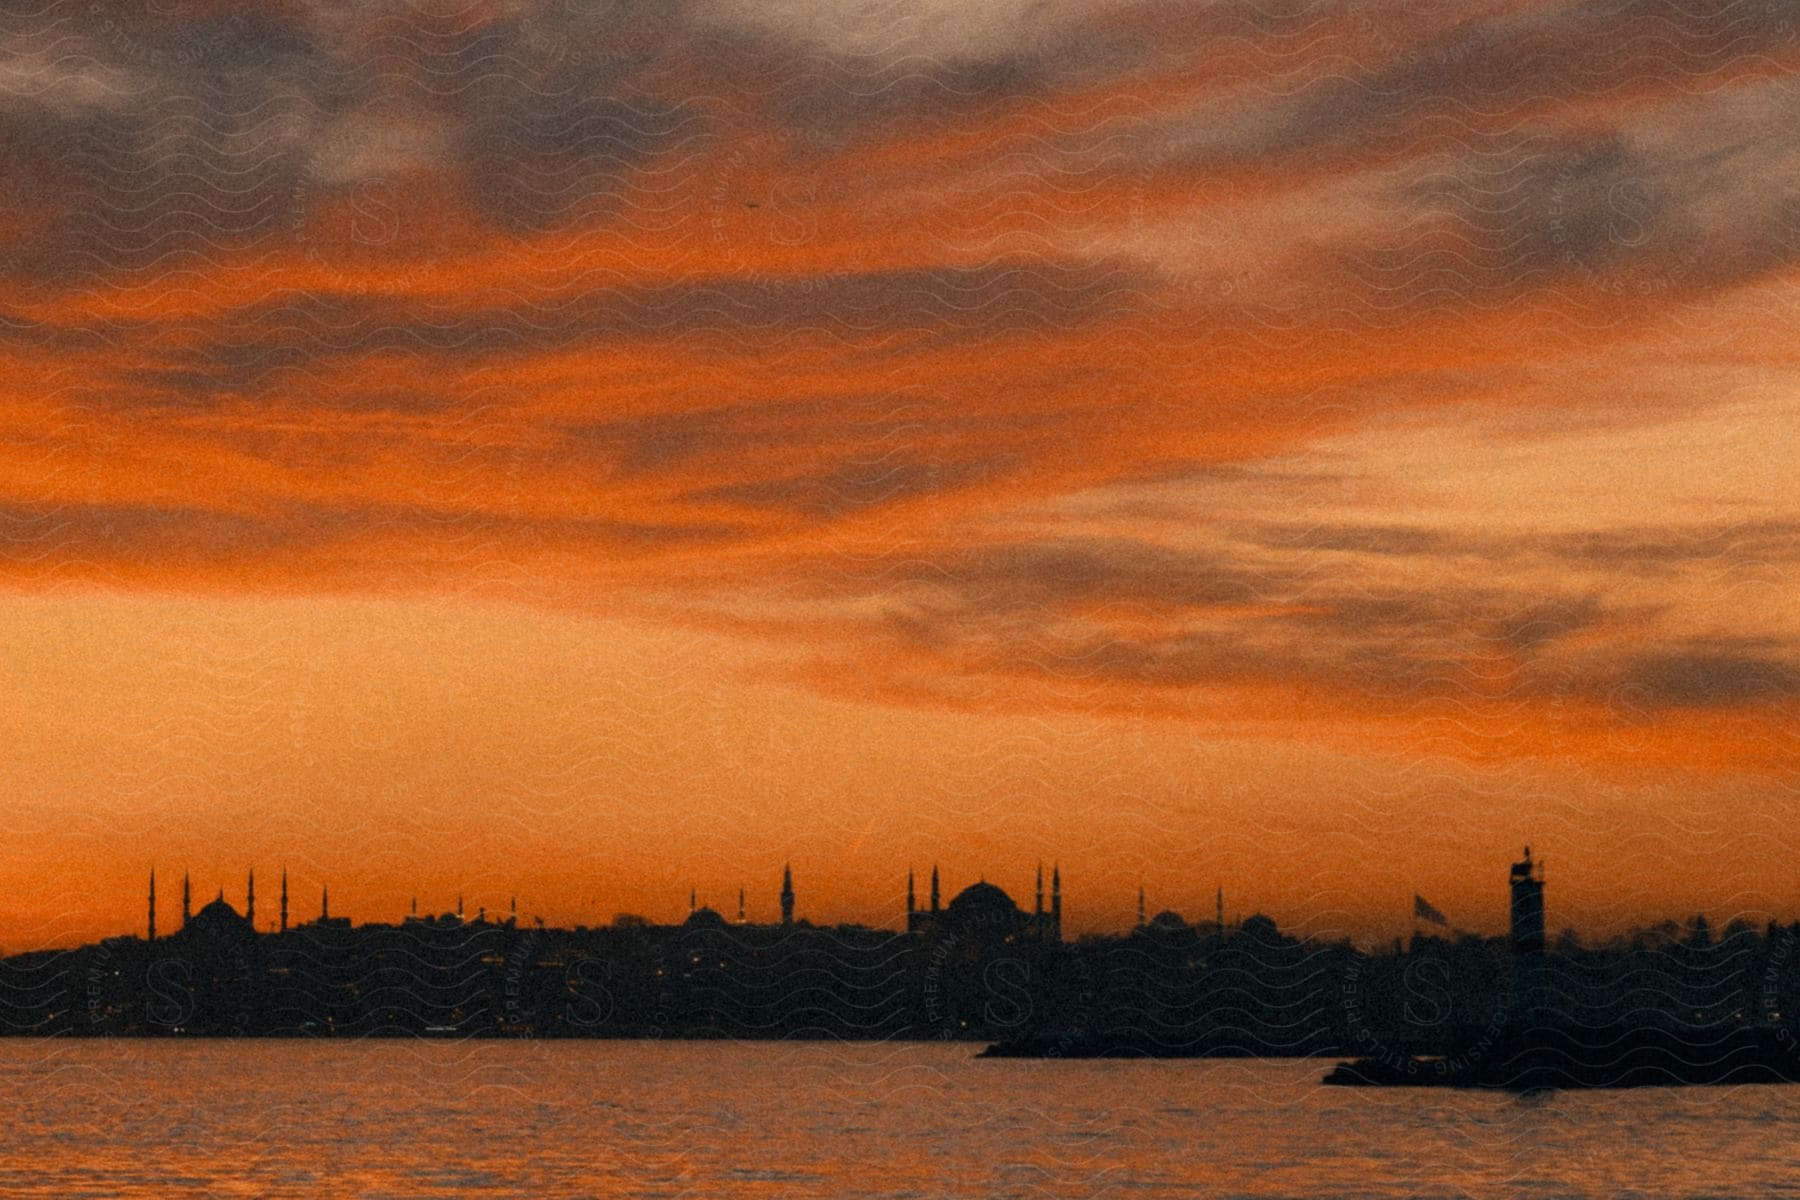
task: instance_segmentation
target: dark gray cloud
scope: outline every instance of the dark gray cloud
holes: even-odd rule
[[[61,284],[149,266],[200,265],[224,252],[288,243],[320,205],[397,169],[421,166],[442,171],[437,186],[460,187],[472,207],[507,233],[617,217],[622,193],[642,165],[695,130],[693,109],[656,88],[653,60],[624,46],[655,44],[647,30],[658,19],[645,6],[549,0],[512,19],[438,21],[429,10],[364,10],[349,25],[329,6],[213,6],[191,12],[110,1],[77,7],[54,5],[0,19],[0,159],[8,164],[3,184],[13,205],[52,214],[4,258],[14,278]],[[423,143],[416,153],[395,153],[392,131],[402,128]],[[402,246],[423,231],[408,227],[394,241]]]
[[[1599,592],[1551,593],[1524,583],[1401,585],[1338,566],[1323,568],[1301,549],[1269,557],[1239,542],[1187,550],[1125,538],[1065,538],[983,545],[923,558],[881,562],[860,575],[835,562],[819,576],[823,592],[885,598],[878,632],[954,674],[974,671],[1167,689],[1246,682],[1310,684],[1390,702],[1574,698],[1603,708],[1648,713],[1674,708],[1765,706],[1800,699],[1800,648],[1775,639],[1699,639],[1658,623],[1663,607],[1609,601]]]
[[[1653,708],[1731,708],[1768,705],[1790,706],[1800,700],[1800,648],[1766,639],[1708,639],[1628,657],[1615,670],[1609,695],[1616,703]]]
[[[140,569],[178,575],[183,569],[219,565],[273,579],[286,570],[296,581],[313,569],[341,575],[359,570],[355,553],[333,553],[309,568],[309,554],[330,547],[349,547],[371,533],[404,535],[413,543],[433,546],[435,552],[421,562],[452,566],[460,560],[515,554],[541,547],[619,554],[650,553],[673,547],[730,541],[747,535],[745,527],[722,521],[631,521],[601,518],[535,518],[470,510],[437,510],[389,504],[330,506],[291,501],[260,511],[234,511],[179,505],[14,503],[0,505],[0,562],[16,572],[97,570],[107,573]],[[389,564],[375,562],[376,573],[386,580]]]
[[[902,346],[911,342],[1058,331],[1118,317],[1156,284],[1144,270],[1119,263],[997,262],[985,266],[920,268],[818,277],[770,278],[727,277],[627,287],[598,287],[566,300],[474,308],[343,293],[291,294],[192,331],[191,344],[130,375],[131,382],[167,385],[165,400],[193,402],[258,389],[318,365],[369,354],[417,355],[443,360],[562,350],[583,346],[717,337],[729,342],[810,334],[856,343]]]
[[[1531,293],[1553,292],[1589,300],[1597,323],[1618,320],[1653,298],[1664,299],[1746,280],[1771,266],[1726,258],[1727,246],[1761,218],[1750,216],[1719,229],[1698,215],[1706,205],[1718,205],[1722,193],[1707,194],[1689,183],[1697,166],[1678,151],[1644,149],[1615,131],[1571,132],[1540,128],[1489,135],[1469,133],[1440,163],[1423,168],[1388,196],[1391,218],[1376,232],[1322,247],[1303,267],[1313,275],[1310,287],[1348,319],[1368,324],[1405,323],[1423,312],[1500,307]],[[1771,228],[1767,236],[1800,252],[1800,243]],[[1738,190],[1752,186],[1747,173],[1730,185]]]
[[[1046,609],[1070,605],[1129,604],[1187,607],[1251,603],[1269,599],[1277,588],[1291,585],[1298,576],[1290,569],[1238,560],[1225,553],[1182,551],[1135,539],[1088,537],[1042,541],[987,544],[922,562],[901,564],[898,578],[884,572],[884,578],[946,591],[952,611]]]
[[[1780,518],[1748,521],[1650,527],[1616,527],[1552,533],[1508,534],[1383,523],[1377,524],[1264,522],[1240,527],[1235,534],[1250,544],[1281,550],[1359,554],[1392,557],[1466,558],[1492,561],[1540,558],[1612,572],[1661,572],[1685,566],[1739,569],[1800,562],[1800,524]]]
[[[998,415],[956,412],[941,396],[903,392],[894,394],[839,394],[785,398],[780,404],[743,402],[684,411],[648,413],[565,426],[565,443],[551,454],[571,469],[600,471],[620,479],[670,475],[691,500],[789,512],[810,519],[824,519],[912,497],[960,490],[997,479],[1023,459],[1017,446],[1039,442],[1080,415],[1071,411]],[[723,477],[730,482],[695,488],[691,480]],[[795,463],[827,463],[824,468],[796,471]]]
[[[815,151],[879,128],[901,135],[917,121],[943,121],[1008,98],[1039,94],[1077,75],[1095,79],[1129,67],[1142,36],[1081,37],[1081,22],[1059,22],[1060,33],[999,39],[979,54],[957,44],[856,54],[806,35],[805,26],[724,16],[706,0],[539,0],[498,15],[428,6],[160,6],[101,0],[95,4],[33,6],[0,16],[0,197],[18,208],[48,213],[0,264],[14,279],[62,285],[153,265],[197,265],[228,251],[280,246],[326,203],[398,171],[423,167],[434,174],[425,187],[449,187],[501,233],[515,236],[609,221],[661,227],[672,219],[663,169],[683,168],[763,119]],[[398,253],[428,233],[407,222],[421,195],[382,198],[402,213],[390,247]]]
[[[1328,524],[1266,524],[1243,531],[1249,539],[1266,546],[1300,550],[1330,550],[1388,556],[1412,556],[1440,554],[1452,549],[1456,539],[1443,531],[1421,527],[1389,524],[1366,525]]]
[[[1784,520],[1759,520],[1681,527],[1608,529],[1549,536],[1537,540],[1545,551],[1568,560],[1623,570],[1660,571],[1686,564],[1712,564],[1737,568],[1800,563],[1800,523]]]
[[[988,461],[938,461],[901,454],[888,454],[869,459],[846,459],[819,470],[715,486],[687,493],[683,499],[786,511],[809,520],[824,521],[918,497],[947,493],[987,483],[1005,472],[1005,464]]]
[[[0,23],[0,54],[9,87],[0,104],[0,187],[10,205],[34,214],[25,237],[4,255],[4,270],[17,280],[66,283],[148,266],[196,266],[225,251],[279,241],[291,229],[293,200],[301,192],[309,158],[308,135],[354,86],[349,74],[287,16],[258,9],[217,9],[172,19],[141,6],[93,3],[71,15],[56,4]]]
[[[431,64],[446,83],[441,102],[454,121],[453,142],[472,204],[505,231],[522,233],[613,218],[655,220],[626,211],[625,194],[641,169],[655,156],[693,154],[721,132],[704,94],[693,104],[681,98],[694,84],[693,64],[681,60],[692,44],[684,6],[617,2],[592,6],[565,0],[531,7],[510,18],[468,29]]]
[[[1800,26],[1783,7],[1712,0],[1569,0],[1563,3],[1481,6],[1454,18],[1400,9],[1318,9],[1317,45],[1297,62],[1283,59],[1280,39],[1258,52],[1270,68],[1286,66],[1299,88],[1257,88],[1167,123],[1161,168],[1190,176],[1240,168],[1257,173],[1378,170],[1365,194],[1382,203],[1378,221],[1356,225],[1349,236],[1303,231],[1287,288],[1352,325],[1405,323],[1421,312],[1501,306],[1523,294],[1552,290],[1587,301],[1585,322],[1615,321],[1642,307],[1759,280],[1800,260],[1800,98],[1783,77],[1757,82],[1800,54]]]
[[[1782,5],[1749,5],[1733,0],[1568,0],[1524,6],[1503,3],[1426,13],[1404,4],[1300,5],[1287,10],[1281,29],[1267,29],[1259,54],[1274,61],[1290,51],[1297,35],[1308,32],[1324,46],[1307,48],[1310,56],[1328,58],[1332,66],[1298,88],[1274,89],[1250,108],[1220,111],[1217,125],[1198,117],[1173,163],[1195,167],[1219,167],[1247,163],[1328,165],[1339,159],[1414,153],[1428,125],[1454,143],[1485,123],[1516,127],[1546,112],[1615,97],[1689,93],[1702,83],[1800,48],[1800,29]],[[1333,55],[1332,35],[1357,34],[1341,44],[1352,56]]]
[[[1195,21],[1191,5],[1172,18],[1156,18],[1167,7],[1161,0],[1110,9],[1076,0],[1005,0],[976,8],[933,1],[902,5],[715,3],[693,6],[706,33],[695,47],[734,94],[750,97],[753,110],[789,133],[797,153],[831,153],[856,142],[952,128],[1013,105],[1041,105],[1091,86],[1129,86],[1132,79],[1168,55],[1171,38]]]

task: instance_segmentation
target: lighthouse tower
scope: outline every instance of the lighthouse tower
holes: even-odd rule
[[[1511,897],[1510,942],[1513,963],[1514,1013],[1516,1019],[1531,1020],[1541,1015],[1546,1005],[1544,883],[1542,862],[1534,860],[1528,845],[1522,860],[1511,865],[1509,880]]]

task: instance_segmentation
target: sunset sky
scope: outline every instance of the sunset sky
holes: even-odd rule
[[[947,895],[985,875],[1028,905],[1034,865],[1061,862],[1070,933],[1128,927],[1141,883],[1154,911],[1266,913],[1293,930],[1380,940],[1407,931],[1416,890],[1466,930],[1503,928],[1505,868],[1526,841],[1547,861],[1549,924],[1597,936],[1672,915],[1800,917],[1800,24],[1786,6],[1729,0],[644,0],[277,0],[7,4],[0,61],[0,951],[142,931],[146,872],[158,868],[164,929],[178,922],[180,873],[239,904],[252,865],[266,924],[285,863],[296,912],[377,920],[464,903],[567,923],[685,916],[689,898],[770,920],[788,860],[804,918],[899,924],[907,870],[942,865]]]

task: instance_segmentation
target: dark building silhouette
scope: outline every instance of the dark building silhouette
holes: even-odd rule
[[[1509,878],[1511,899],[1510,918],[1510,940],[1515,955],[1540,954],[1545,950],[1545,918],[1544,913],[1542,864],[1534,861],[1527,845],[1522,860],[1512,865]]]
[[[183,932],[191,935],[226,940],[239,941],[247,938],[254,933],[253,926],[247,918],[239,914],[224,898],[221,888],[216,898],[201,908],[193,917]]]
[[[1529,854],[1509,867],[1509,929],[1505,936],[1416,932],[1409,945],[1364,952],[1340,937],[1291,936],[1262,914],[1229,926],[1216,889],[1214,921],[1190,921],[1171,908],[1152,913],[1145,894],[1136,925],[1124,933],[1063,940],[1059,867],[1035,872],[1029,910],[983,879],[943,903],[937,867],[925,898],[909,870],[904,930],[817,924],[798,916],[790,863],[781,872],[779,919],[751,924],[742,887],[735,923],[690,893],[690,913],[671,925],[623,915],[601,928],[520,928],[515,900],[502,923],[456,911],[423,917],[416,901],[390,924],[333,917],[324,886],[317,920],[254,928],[249,875],[242,914],[222,895],[190,912],[191,880],[184,872],[182,929],[161,928],[151,894],[140,935],[0,959],[0,1033],[137,1035],[949,1038],[1031,1042],[1053,1053],[1448,1055],[1516,1026],[1561,1029],[1655,1028],[1692,1041],[1754,1026],[1800,1043],[1800,926],[1668,922],[1595,947],[1568,935],[1546,944],[1542,862]]]
[[[987,941],[1056,943],[1061,941],[1061,897],[1059,869],[1053,869],[1052,908],[1046,913],[1043,902],[1042,872],[1039,868],[1035,907],[1032,913],[1024,913],[1004,890],[983,880],[967,887],[942,908],[938,905],[939,886],[937,869],[934,865],[932,876],[932,906],[928,912],[919,912],[912,905],[910,875],[907,930],[915,935],[951,932]]]
[[[1530,1019],[1538,1015],[1546,1003],[1544,882],[1541,862],[1534,862],[1528,845],[1521,861],[1514,863],[1510,871],[1510,921],[1509,938],[1513,962],[1513,987],[1515,1008],[1521,1017]]]
[[[330,914],[329,907],[329,885],[322,885],[321,894],[321,908],[320,915],[314,925],[322,929],[349,929],[351,925],[350,919],[346,917],[333,918]],[[457,919],[459,924],[461,917],[461,901],[459,896]]]
[[[912,876],[909,870],[909,878],[907,920],[907,931],[915,934],[932,928],[941,914],[939,868],[934,864],[931,872],[929,902],[929,909],[922,911],[917,909],[914,902],[911,882]]]
[[[699,906],[693,910],[682,924],[683,929],[723,929],[729,927],[724,917],[709,906]]]

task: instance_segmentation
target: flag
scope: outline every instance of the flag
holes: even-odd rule
[[[1423,920],[1441,926],[1448,927],[1449,923],[1443,914],[1421,896],[1415,893],[1414,900],[1414,913],[1415,919]]]

